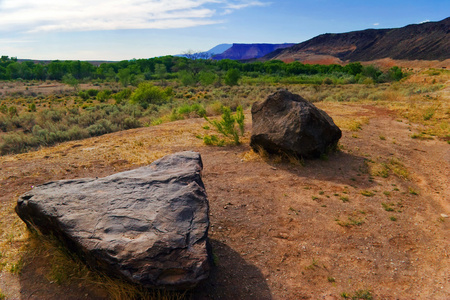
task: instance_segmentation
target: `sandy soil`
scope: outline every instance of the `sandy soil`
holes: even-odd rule
[[[193,119],[115,133],[82,141],[66,143],[27,154],[0,157],[1,204],[11,210],[9,223],[20,222],[11,209],[18,196],[33,186],[50,180],[102,176],[137,167],[169,153],[185,150],[200,151],[204,164],[203,178],[209,197],[211,212],[210,236],[216,263],[209,280],[190,293],[193,299],[340,299],[343,292],[353,295],[358,290],[370,291],[374,299],[450,299],[450,219],[444,216],[450,214],[450,145],[444,141],[411,139],[415,126],[400,120],[390,111],[372,106],[352,106],[351,115],[345,113],[351,104],[320,104],[333,118],[367,116],[371,120],[357,132],[344,131],[340,151],[329,156],[327,160],[306,161],[304,165],[262,159],[250,151],[247,134],[244,145],[236,147],[206,147],[194,135],[203,133],[203,120]],[[74,280],[70,285],[58,285],[48,280],[48,256],[28,258],[20,276],[4,271],[0,274],[0,288],[8,299],[107,299],[107,293],[96,285]],[[382,166],[390,166],[387,177],[375,175]],[[382,202],[394,210],[385,211]],[[364,191],[371,192],[374,196],[363,196]],[[10,247],[22,246],[14,243]],[[8,224],[2,223],[3,230]]]

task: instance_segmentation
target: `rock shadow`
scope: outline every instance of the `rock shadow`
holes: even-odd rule
[[[109,295],[107,290],[95,284],[95,282],[88,282],[82,279],[70,279],[70,282],[65,282],[59,285],[54,279],[49,276],[53,270],[50,254],[45,252],[39,253],[32,252],[24,254],[24,264],[20,274],[20,294],[13,299],[40,300],[44,299],[53,300],[77,300],[81,299],[104,300],[109,299]]]
[[[304,165],[298,165],[288,162],[276,163],[270,160],[266,162],[274,168],[285,170],[298,177],[332,182],[362,188],[369,188],[376,185],[371,178],[369,167],[365,162],[367,158],[343,152],[334,152],[336,153],[331,153],[322,159],[312,159],[303,161],[299,160]]]
[[[217,240],[212,239],[211,242],[213,257],[215,262],[208,279],[193,290],[191,295],[191,299],[199,300],[214,299],[232,300],[241,299],[267,300],[272,298],[271,292],[264,276],[257,267],[249,263],[237,252],[225,244]]]

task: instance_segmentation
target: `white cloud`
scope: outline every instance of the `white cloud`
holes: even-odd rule
[[[221,15],[225,15],[233,13],[236,10],[244,9],[245,8],[255,6],[259,6],[259,7],[271,5],[271,3],[270,2],[252,1],[238,1],[230,2],[226,1],[225,4],[224,9],[221,13]]]
[[[430,22],[430,20],[425,20],[421,22],[419,23],[422,24]]]
[[[263,6],[268,4],[258,1],[198,0],[66,0],[62,1],[52,0],[2,0],[0,4],[0,30],[26,32],[65,31],[83,31],[129,29],[158,29],[181,28],[212,24],[223,23],[217,16],[231,13],[236,10],[254,6]]]
[[[379,23],[374,23],[373,26],[379,26],[381,24]]]

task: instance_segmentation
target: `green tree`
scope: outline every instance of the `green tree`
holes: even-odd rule
[[[181,82],[184,86],[192,86],[196,85],[197,81],[196,76],[194,76],[194,74],[185,70],[178,72],[179,75],[178,75]]]
[[[213,84],[217,79],[217,75],[212,72],[205,71],[201,71],[199,74],[199,79],[200,83],[204,86],[207,86]]]
[[[156,64],[155,67],[155,73],[161,81],[162,86],[163,85],[165,84],[165,80],[167,72],[166,66],[163,64]]]
[[[404,74],[401,69],[397,66],[393,66],[393,67],[389,69],[388,73],[390,80],[394,81],[398,81],[402,79],[404,76]]]
[[[373,65],[371,65],[363,67],[362,72],[363,75],[367,77],[372,78],[375,82],[379,79],[378,78],[382,73],[377,67]]]
[[[232,69],[228,70],[225,76],[225,83],[230,86],[238,85],[238,82],[241,77],[240,71],[236,69]]]
[[[78,91],[79,86],[79,82],[78,81],[73,75],[69,73],[70,74],[65,74],[62,78],[62,82],[65,84],[67,84],[73,87],[75,91]]]
[[[131,82],[131,73],[129,69],[127,67],[126,69],[122,69],[118,71],[118,75],[119,81],[120,82],[122,86],[127,87]]]
[[[355,63],[351,63],[347,64],[344,68],[344,71],[351,75],[356,75],[362,72],[363,66],[358,62],[353,62]]]

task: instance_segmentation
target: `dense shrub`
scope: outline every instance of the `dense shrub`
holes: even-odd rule
[[[90,97],[86,91],[80,91],[78,94],[79,97],[84,100],[88,100]]]
[[[147,108],[149,104],[161,104],[165,103],[168,99],[168,95],[169,91],[168,89],[164,90],[160,88],[149,83],[141,83],[135,91],[131,94],[130,101],[133,104],[140,104],[143,108]]]
[[[127,88],[124,89],[119,92],[111,96],[116,100],[117,105],[118,104],[119,104],[124,100],[129,99],[132,93],[131,89]]]
[[[125,129],[129,129],[141,127],[141,122],[135,118],[133,117],[128,117],[124,119],[123,124],[123,128]]]
[[[99,92],[99,90],[95,89],[89,89],[85,91],[88,96],[91,97],[96,97]]]
[[[101,102],[104,102],[109,99],[112,93],[111,90],[102,90],[98,92],[96,96],[97,100]]]

